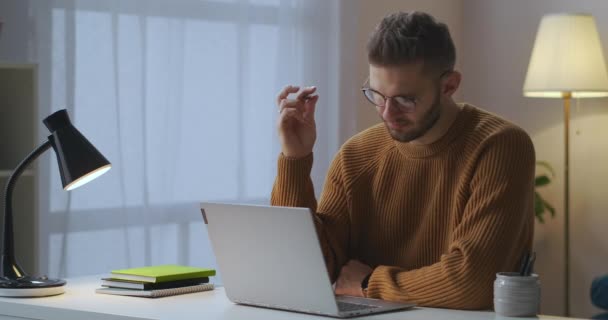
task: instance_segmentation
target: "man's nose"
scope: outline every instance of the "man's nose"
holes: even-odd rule
[[[391,118],[400,112],[400,108],[398,104],[394,99],[390,98],[386,99],[384,108],[383,113],[382,115],[384,119],[391,117]]]

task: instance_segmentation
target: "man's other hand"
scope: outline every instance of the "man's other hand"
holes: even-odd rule
[[[350,260],[341,269],[335,288],[335,294],[340,295],[346,295],[359,297],[363,297],[365,296],[361,286],[362,280],[374,270],[366,265],[356,260]]]

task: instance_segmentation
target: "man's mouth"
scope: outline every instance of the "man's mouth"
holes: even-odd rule
[[[390,129],[399,130],[407,127],[411,125],[412,124],[408,121],[401,121],[397,120],[399,121],[388,121],[386,122]]]

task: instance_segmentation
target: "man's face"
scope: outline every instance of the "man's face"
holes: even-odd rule
[[[387,97],[403,96],[415,99],[415,108],[413,112],[403,112],[395,99],[388,99],[383,107],[375,107],[393,139],[402,142],[409,142],[422,136],[436,124],[441,112],[441,97],[440,76],[432,72],[424,72],[423,63],[419,62],[399,66],[383,67],[370,65],[369,87]]]

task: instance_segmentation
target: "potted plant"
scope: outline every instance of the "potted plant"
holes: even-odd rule
[[[547,161],[537,161],[537,165],[547,170],[550,175],[544,174],[540,174],[535,177],[535,192],[534,207],[535,215],[540,224],[545,222],[544,217],[545,212],[548,211],[551,217],[555,217],[555,208],[546,201],[540,194],[536,189],[545,186],[549,184],[554,176],[554,171]]]

